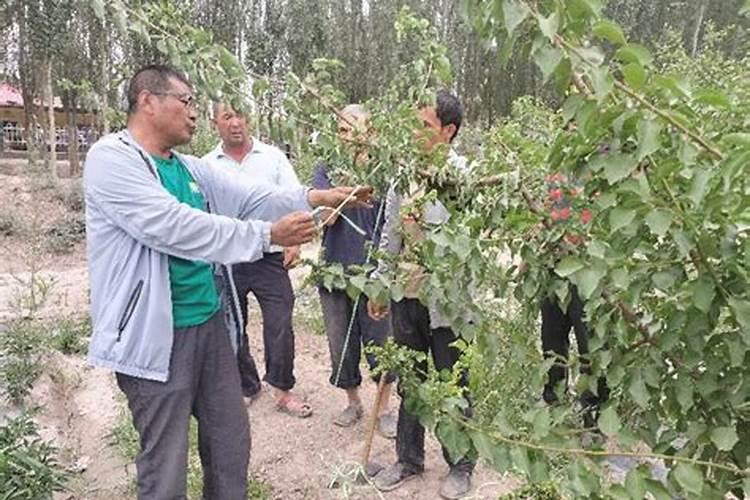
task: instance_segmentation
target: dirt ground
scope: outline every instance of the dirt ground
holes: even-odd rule
[[[426,470],[422,476],[393,492],[381,494],[369,485],[357,486],[345,474],[360,457],[364,446],[366,419],[348,430],[333,426],[332,420],[345,404],[344,394],[329,385],[329,355],[325,337],[314,332],[320,323],[309,310],[296,315],[295,391],[308,400],[315,414],[309,419],[297,419],[277,412],[268,389],[249,409],[252,433],[251,474],[270,487],[273,499],[437,499],[441,478],[448,472],[438,444],[432,436],[427,439]],[[71,491],[57,497],[68,499],[134,499],[132,489],[134,469],[112,445],[111,433],[123,404],[111,373],[86,367],[83,358],[51,354],[31,396],[32,402],[42,405],[38,418],[45,434],[61,447],[66,465],[79,472],[71,484]],[[28,258],[32,254],[37,265],[54,284],[41,316],[52,317],[87,312],[88,286],[83,243],[64,256],[35,255],[22,238],[0,236],[0,324],[18,313],[12,304],[19,293],[17,287],[27,279]],[[513,478],[499,475],[480,463],[474,476],[472,499],[493,499],[509,491],[519,483]],[[0,198],[3,207],[22,213],[28,208],[28,196],[20,177],[0,175]],[[376,435],[371,457],[386,466],[395,459],[394,442]],[[251,345],[257,360],[262,361],[259,311],[251,310]],[[306,269],[294,270],[293,279],[299,293],[308,299],[301,307],[310,307],[309,302],[316,299],[313,290],[300,290]],[[44,212],[51,217],[64,209],[59,201],[48,199],[42,202]],[[362,389],[365,404],[373,404],[375,388],[371,382]],[[313,256],[317,250],[309,245],[304,254]],[[339,488],[328,488],[333,479],[339,479]],[[395,396],[391,406],[398,407]]]

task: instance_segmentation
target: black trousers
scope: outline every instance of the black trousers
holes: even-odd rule
[[[396,343],[421,352],[430,353],[436,370],[451,369],[459,359],[460,351],[451,344],[458,338],[450,328],[431,328],[428,309],[416,299],[405,299],[392,305],[392,316],[394,339]],[[400,390],[402,398],[399,410],[396,442],[398,461],[418,473],[424,469],[424,440],[425,430],[418,418],[407,410],[404,395]],[[443,457],[450,467],[471,472],[476,464],[466,456],[454,462],[443,445]],[[419,374],[424,374],[427,370],[426,360],[415,367]],[[464,411],[465,417],[472,417],[471,406]],[[468,378],[464,375],[462,379],[462,387],[468,386]]]
[[[543,391],[543,398],[548,403],[555,403],[558,399],[558,390],[567,391],[567,380],[568,374],[567,365],[570,343],[569,334],[572,326],[575,336],[578,350],[581,360],[581,373],[591,374],[591,370],[589,358],[589,347],[590,331],[584,320],[583,302],[579,297],[576,286],[570,286],[571,299],[566,312],[557,303],[546,297],[541,304],[542,325],[541,329],[542,347],[545,358],[553,357],[558,361],[548,370],[548,379]],[[584,408],[595,409],[608,398],[608,389],[606,383],[606,379],[602,377],[597,382],[597,395],[587,389],[581,395],[581,401]],[[564,384],[560,390],[559,384]]]
[[[261,389],[260,377],[254,360],[250,352],[247,329],[248,293],[252,292],[259,304],[262,313],[265,371],[264,380],[272,386],[281,390],[289,390],[295,385],[294,368],[295,344],[292,319],[295,297],[288,271],[283,267],[283,253],[268,253],[261,259],[254,262],[237,264],[232,267],[233,275],[239,298],[244,331],[238,351],[238,363],[244,396],[252,396]]]
[[[117,373],[117,382],[127,399],[135,427],[140,437],[140,450],[136,459],[138,494],[139,500],[163,500],[186,499],[190,415],[194,415],[198,423],[198,443],[203,475],[203,498],[213,500],[240,500],[246,498],[247,478],[250,450],[250,431],[247,412],[242,400],[238,372],[229,338],[223,320],[223,314],[219,312],[202,325],[175,330],[170,362],[170,372],[167,382],[152,381]]]

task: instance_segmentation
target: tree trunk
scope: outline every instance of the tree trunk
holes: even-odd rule
[[[34,110],[34,99],[36,94],[33,68],[29,51],[26,16],[25,10],[19,17],[19,41],[18,45],[19,63],[19,71],[21,91],[24,107],[24,136],[26,143],[27,150],[33,154],[37,149],[37,144],[35,131],[37,123]]]
[[[704,0],[700,2],[700,3],[694,28],[692,35],[691,46],[690,51],[691,57],[695,57],[697,52],[700,35],[701,30],[705,14],[706,8],[706,1]]]
[[[99,108],[98,113],[101,136],[108,134],[110,131],[110,123],[107,113],[109,100],[108,93],[110,88],[109,67],[110,50],[100,50],[101,58],[99,66],[99,86],[100,92],[98,97],[99,103]],[[102,47],[110,47],[109,43],[106,24],[103,20],[100,28]]]
[[[52,75],[52,64],[51,60],[47,60],[44,64],[45,70],[45,79],[43,92],[45,101],[47,106],[47,118],[46,122],[48,135],[47,133],[48,152],[46,168],[53,180],[57,180],[56,142],[56,128],[54,110],[54,99]]]
[[[67,153],[71,178],[80,175],[79,145],[78,140],[76,92],[69,90],[64,93],[65,97],[63,103],[67,120],[67,124],[66,131],[68,139],[68,146]]]

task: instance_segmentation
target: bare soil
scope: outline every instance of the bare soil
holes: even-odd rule
[[[299,419],[278,413],[268,389],[249,409],[252,432],[251,475],[271,488],[274,499],[437,499],[442,477],[448,472],[438,444],[432,436],[427,438],[426,469],[421,477],[390,493],[382,494],[369,485],[355,485],[349,472],[361,456],[366,432],[366,418],[348,430],[333,426],[332,421],[345,405],[344,393],[328,384],[330,365],[326,338],[318,333],[320,322],[313,311],[305,310],[296,315],[296,393],[307,399],[314,409],[314,415],[307,419]],[[54,353],[47,357],[44,373],[35,386],[30,399],[41,408],[38,417],[44,433],[60,447],[66,465],[77,472],[71,484],[71,491],[56,497],[67,499],[134,499],[133,485],[134,469],[112,445],[111,433],[124,404],[110,372],[86,367],[84,359]],[[0,261],[0,324],[19,314],[13,302],[20,292],[16,289],[28,275],[29,258],[54,283],[48,300],[40,312],[42,316],[56,317],[87,312],[88,286],[83,243],[64,256],[34,253],[33,246],[21,235],[0,237],[3,257]],[[469,498],[494,499],[518,486],[517,479],[499,475],[480,463],[474,476],[474,490]],[[31,197],[22,177],[0,175],[0,196],[2,210],[11,209],[22,218],[30,209]],[[395,443],[376,435],[371,459],[385,466],[395,461]],[[250,316],[251,344],[257,361],[262,361],[260,313],[253,304]],[[44,197],[34,196],[34,201],[50,219],[63,215],[66,207],[49,192]],[[364,404],[371,405],[375,396],[375,384],[368,383],[362,388]],[[300,269],[293,271],[293,280],[299,291],[307,270]],[[302,294],[314,301],[315,293],[305,289]],[[316,255],[315,247],[304,249],[307,256]],[[338,488],[328,488],[334,479],[338,479]],[[398,397],[393,397],[392,408],[398,408]]]

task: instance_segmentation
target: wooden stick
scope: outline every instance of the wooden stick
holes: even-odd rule
[[[363,468],[366,469],[369,459],[378,418],[378,412],[379,412],[385,386],[386,373],[381,374],[378,384],[376,396],[373,408],[369,419],[366,440],[361,463]]]

